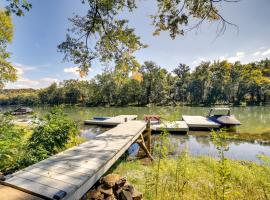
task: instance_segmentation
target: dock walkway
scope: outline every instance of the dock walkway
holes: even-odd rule
[[[108,119],[102,120],[85,120],[84,123],[86,125],[96,125],[111,126],[115,126],[117,125],[125,122],[125,120],[128,121],[137,119],[137,115],[117,115],[119,116],[112,117]]]
[[[96,182],[115,162],[143,132],[146,128],[146,123],[142,121],[128,121],[117,126],[99,135],[95,138],[89,141],[60,153],[24,169],[13,174],[11,178],[5,181],[4,184],[36,195],[45,199],[56,199],[71,200],[80,199]]]

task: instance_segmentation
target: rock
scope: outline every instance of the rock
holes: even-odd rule
[[[101,185],[102,183],[105,187],[112,188],[116,183],[117,182],[122,178],[118,175],[116,174],[115,174],[110,174],[106,176],[101,179]]]
[[[133,200],[132,195],[129,191],[123,190],[122,190],[119,195],[119,200]]]
[[[0,181],[5,181],[5,177],[0,171]]]
[[[125,185],[122,187],[122,191],[123,190],[130,192],[132,195],[134,191],[134,187],[132,185],[128,184],[129,185]]]
[[[142,200],[142,193],[137,190],[134,188],[132,195],[133,200]]]
[[[101,185],[98,187],[98,191],[100,191],[103,195],[104,193],[104,197],[108,197],[114,195],[113,190],[112,188],[107,188],[103,185]]]
[[[87,199],[100,200],[104,199],[104,194],[102,194],[100,190],[93,189],[89,191],[86,196],[87,196]]]
[[[127,181],[127,178],[125,177],[123,177],[117,181],[116,184],[117,188],[119,188],[125,185]]]

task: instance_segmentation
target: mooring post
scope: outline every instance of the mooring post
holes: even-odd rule
[[[146,132],[145,137],[146,145],[150,153],[151,153],[151,131],[150,124],[150,120],[148,120],[147,123],[146,128]]]

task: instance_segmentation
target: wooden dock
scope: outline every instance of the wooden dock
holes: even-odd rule
[[[112,117],[108,119],[102,120],[85,120],[84,123],[86,125],[92,125],[109,126],[115,126],[119,124],[124,123],[124,122],[137,119],[137,115],[117,115],[119,116]]]
[[[183,115],[182,118],[186,123],[188,125],[189,129],[210,129],[219,128],[220,126],[221,125],[217,123],[208,119],[208,118],[201,116],[191,116]]]
[[[142,135],[146,128],[146,123],[142,121],[128,121],[128,122],[119,124],[119,125],[99,135],[95,138],[89,141],[60,153],[40,162],[26,168],[13,174],[13,176],[4,182],[2,184],[25,191],[29,193],[45,199],[56,199],[71,200],[80,199],[96,182],[115,162],[129,147],[133,143]]]
[[[189,131],[189,128],[185,121],[178,121],[170,122],[164,121],[166,122],[163,122],[159,124],[152,124],[151,126],[151,130],[159,132],[162,131],[166,130],[170,132],[177,133],[185,133]]]

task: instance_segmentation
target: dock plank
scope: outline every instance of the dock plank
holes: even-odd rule
[[[219,128],[220,126],[221,125],[217,123],[212,121],[205,117],[201,116],[193,116],[183,115],[182,117],[183,119],[187,124],[189,128]]]
[[[52,198],[54,194],[59,191],[64,191],[68,194],[63,198],[70,200],[81,198],[95,183],[115,162],[129,147],[139,136],[146,129],[146,123],[142,121],[137,121],[133,120],[120,124],[114,128],[99,135],[95,138],[89,141],[60,153],[49,158],[24,169],[14,174],[12,178],[8,179],[6,183],[17,188],[21,188],[30,192],[43,195],[48,198]],[[31,186],[35,184],[35,188]]]
[[[86,120],[85,119],[84,124],[89,125],[96,125],[111,126],[115,126],[117,125],[125,122],[125,120],[129,121],[137,119],[137,115],[117,115],[119,116],[112,117],[108,119],[102,120]]]

